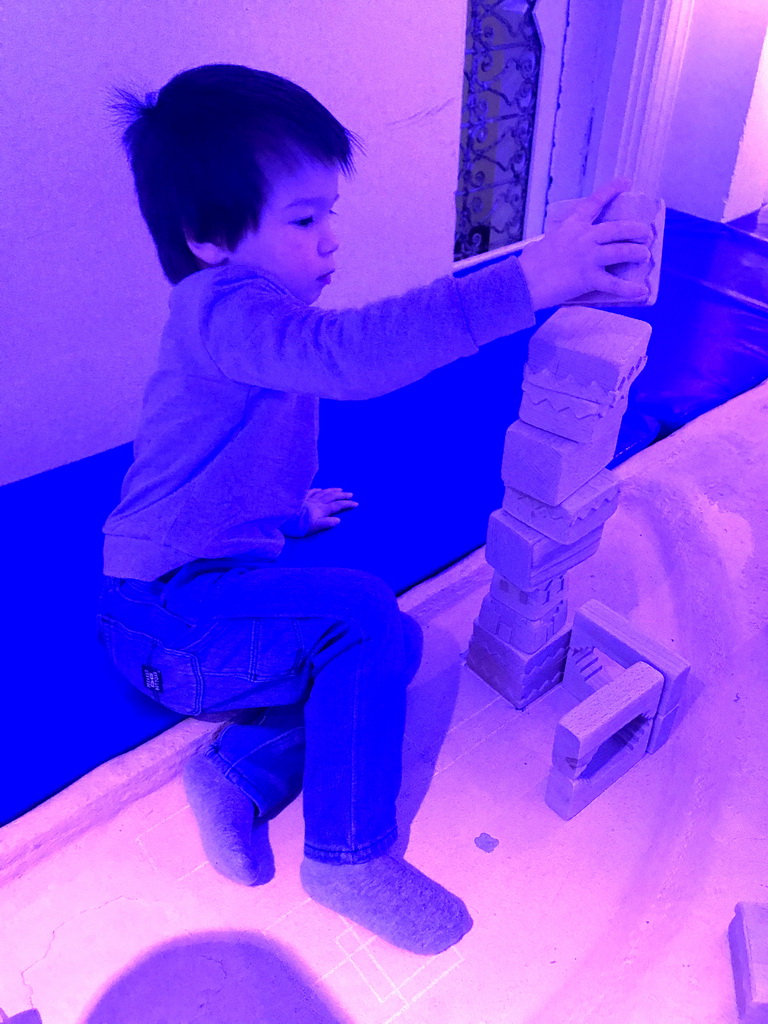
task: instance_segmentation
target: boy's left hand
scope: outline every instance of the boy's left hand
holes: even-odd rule
[[[315,488],[309,490],[299,513],[280,527],[282,534],[291,537],[304,537],[330,528],[339,524],[341,520],[331,514],[358,506],[358,502],[347,500],[352,497],[352,492],[344,492],[339,488],[329,488],[323,489]]]

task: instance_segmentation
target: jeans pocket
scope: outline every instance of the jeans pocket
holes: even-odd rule
[[[301,634],[292,619],[270,618],[265,619],[244,617],[237,619],[218,619],[198,651],[200,668],[205,682],[204,710],[217,711],[295,702],[302,698],[306,685],[303,674],[305,655]]]
[[[293,676],[301,672],[305,659],[304,642],[297,623],[293,618],[270,617],[257,620],[258,635],[255,664],[256,680],[275,680]]]
[[[134,686],[143,693],[171,710],[183,715],[197,715],[201,709],[203,701],[203,682],[197,655],[189,650],[177,650],[164,646],[158,639],[140,631],[130,629],[114,618],[100,613],[98,617],[106,647],[116,668]]]

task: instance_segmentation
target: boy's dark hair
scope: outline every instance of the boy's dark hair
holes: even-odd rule
[[[141,212],[153,238],[165,276],[173,285],[201,268],[185,241],[185,228],[197,242],[213,241],[233,250],[248,229],[258,230],[263,207],[270,194],[270,180],[264,166],[271,158],[288,169],[294,169],[308,157],[331,166],[339,165],[346,177],[355,172],[350,143],[365,151],[357,136],[343,127],[319,101],[298,85],[277,75],[234,64],[210,64],[179,73],[156,93],[148,93],[144,101],[125,89],[115,88],[109,108],[119,116],[123,145],[129,158]]]

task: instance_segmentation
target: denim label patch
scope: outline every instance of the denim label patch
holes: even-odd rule
[[[144,681],[146,688],[158,692],[162,692],[162,677],[161,672],[148,666],[142,665],[142,670]]]

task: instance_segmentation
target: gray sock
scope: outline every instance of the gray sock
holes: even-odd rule
[[[184,765],[183,779],[188,799],[197,821],[205,853],[214,869],[231,880],[250,886],[265,884],[273,878],[275,873],[274,860],[268,837],[267,823],[258,819],[255,803],[231,781],[202,753],[197,753]]]
[[[305,857],[299,870],[304,890],[316,901],[370,930],[393,945],[415,953],[433,955],[448,949],[471,929],[473,922],[463,902],[407,862],[387,854],[361,864],[347,865],[328,864]]]

